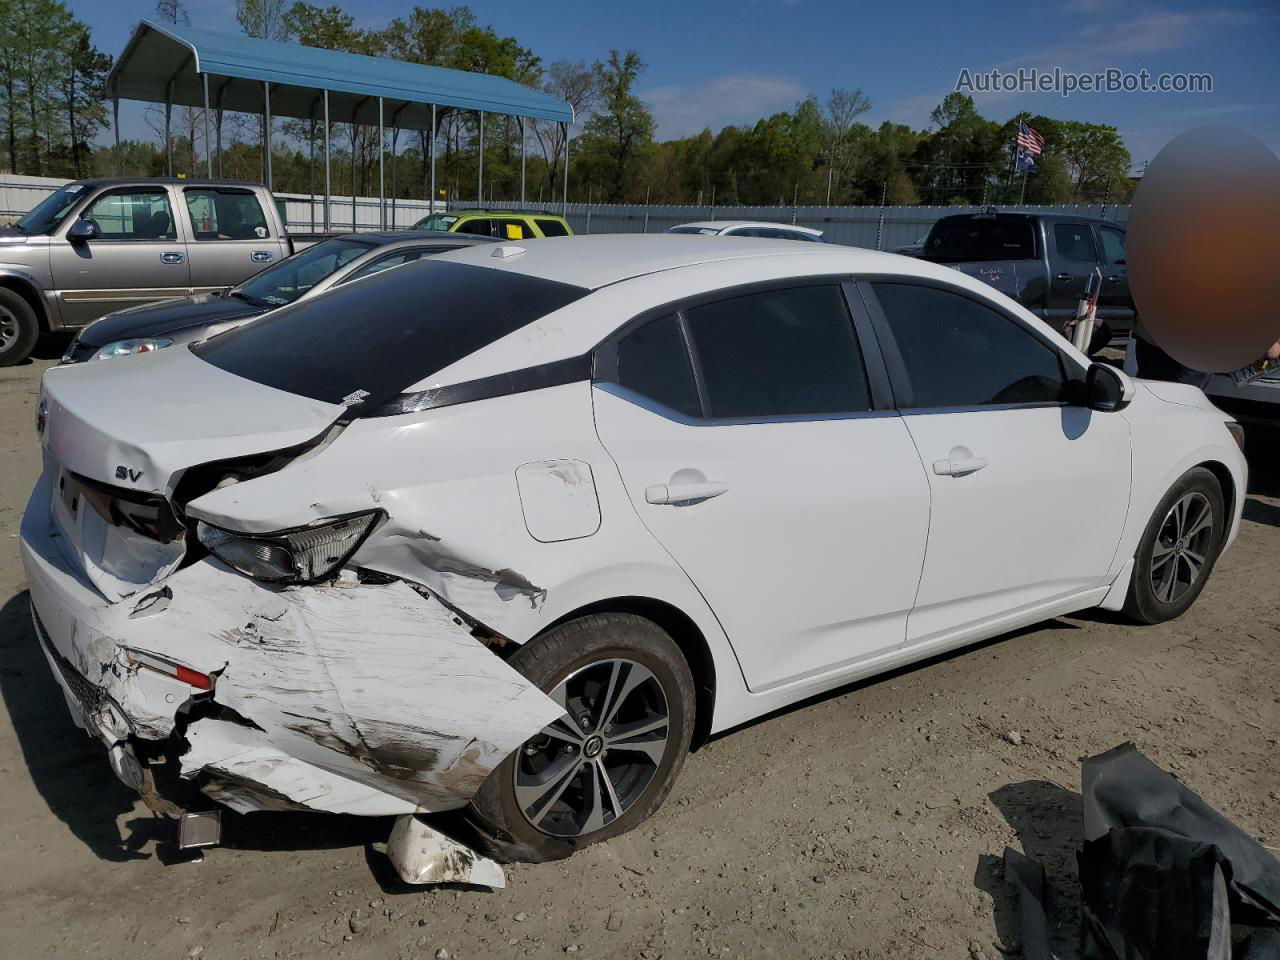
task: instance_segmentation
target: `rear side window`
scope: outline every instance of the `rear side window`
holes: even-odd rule
[[[192,349],[207,362],[235,375],[274,388],[325,402],[370,411],[393,399],[420,380],[589,293],[584,288],[502,270],[438,261],[427,258],[272,312],[253,323],[211,339]]]
[[[945,218],[937,222],[928,235],[924,248],[924,257],[940,262],[978,262],[1029,259],[1036,259],[1034,232],[1030,221],[1021,219],[1010,220],[985,217]]]
[[[1098,229],[1107,264],[1125,264],[1125,232],[1116,229],[1103,227]]]
[[[568,235],[568,231],[560,221],[546,218],[536,218],[535,223],[545,237],[564,236]]]
[[[1059,223],[1054,225],[1054,236],[1058,254],[1066,259],[1079,262],[1092,263],[1098,262],[1091,228],[1088,224],[1068,223]]]
[[[267,221],[256,195],[247,191],[191,188],[183,191],[197,241],[266,239],[271,235]]]
[[[1063,397],[1065,378],[1058,353],[1020,324],[966,296],[935,288],[905,283],[879,282],[871,284],[884,312],[910,385],[912,397],[898,402],[904,408],[966,407],[999,404],[1059,402]]]
[[[517,219],[501,219],[494,221],[495,231],[493,235],[506,240],[523,240],[532,236],[532,232],[525,221]]]
[[[860,412],[870,410],[870,396],[862,357],[840,287],[833,285],[815,285],[750,294],[687,309],[685,313],[705,386],[710,417],[733,418]]]
[[[678,318],[673,314],[649,322],[622,338],[617,345],[617,382],[636,393],[689,416],[698,417],[701,412],[692,368]]]

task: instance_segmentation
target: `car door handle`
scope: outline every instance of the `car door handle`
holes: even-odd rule
[[[941,476],[962,476],[977,472],[987,466],[988,462],[985,458],[977,457],[970,457],[957,459],[942,459],[934,461],[933,466],[934,473]]]
[[[1105,278],[1108,282],[1119,282],[1126,278],[1122,275],[1110,275]]]
[[[729,485],[719,482],[703,482],[699,483],[656,484],[645,487],[645,502],[652,504],[667,504],[674,505],[709,499],[727,492]]]
[[[253,262],[261,263],[270,262],[273,258],[273,254],[271,251],[261,250],[255,250],[257,251],[252,251],[250,255]]]
[[[184,253],[180,252],[162,252],[160,256],[161,262],[165,264],[181,264],[185,262],[186,258]]]
[[[1056,274],[1055,279],[1059,281],[1066,282],[1076,278],[1070,273],[1064,272]]]

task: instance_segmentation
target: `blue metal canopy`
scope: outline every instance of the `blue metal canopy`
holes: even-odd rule
[[[212,102],[222,109],[259,113],[263,108],[263,83],[269,83],[272,115],[308,119],[319,118],[319,98],[328,91],[330,117],[334,122],[378,123],[380,97],[387,119],[403,129],[431,129],[432,105],[472,111],[573,123],[573,108],[565,101],[506,78],[408,62],[196,29],[142,20],[109,76],[107,94],[115,98],[203,107],[206,75]]]

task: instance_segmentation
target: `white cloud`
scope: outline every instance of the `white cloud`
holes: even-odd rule
[[[701,85],[661,86],[642,91],[638,94],[654,114],[660,138],[667,139],[695,134],[708,127],[715,131],[726,125],[752,123],[761,117],[788,108],[808,95],[807,89],[792,77],[747,72],[739,72],[713,79]]]

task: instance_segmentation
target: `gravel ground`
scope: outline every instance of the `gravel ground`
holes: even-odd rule
[[[1280,459],[1255,457],[1243,529],[1196,606],[1178,622],[1139,629],[1103,613],[1062,618],[799,705],[715,740],[691,757],[665,809],[641,829],[556,864],[514,866],[505,891],[405,888],[370,845],[386,838],[389,820],[261,814],[232,821],[230,844],[194,862],[174,849],[168,823],[155,820],[112,775],[100,748],[74,728],[33,638],[16,544],[21,513],[38,469],[33,396],[46,359],[0,371],[0,825],[0,929],[10,957],[267,958],[699,957],[995,958],[1018,954],[1015,905],[996,861],[1006,845],[1043,860],[1058,894],[1051,903],[1063,957],[1075,957],[1074,849],[1080,841],[1079,760],[1129,739],[1272,848],[1280,846]]]

